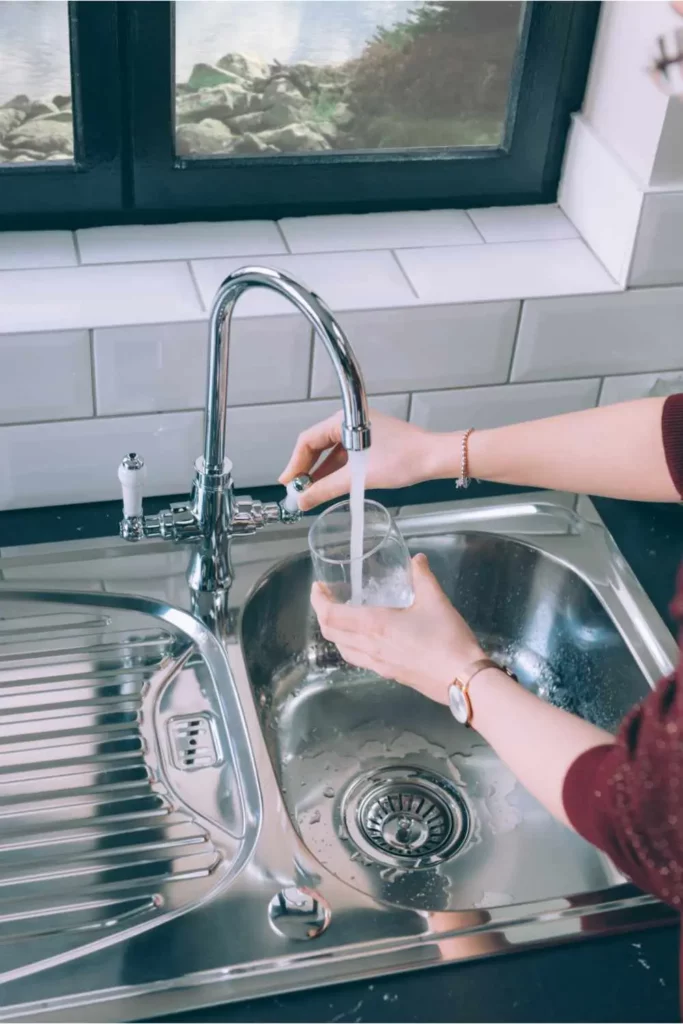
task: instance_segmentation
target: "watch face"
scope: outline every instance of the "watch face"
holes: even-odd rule
[[[457,685],[453,684],[449,690],[449,703],[450,709],[456,721],[463,725],[467,724],[469,716],[469,707],[467,697]]]

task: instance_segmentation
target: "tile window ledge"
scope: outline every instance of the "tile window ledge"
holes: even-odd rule
[[[178,224],[95,228],[74,232],[0,233],[0,334],[12,334],[205,321],[215,290],[225,275],[246,263],[271,265],[302,279],[338,313],[604,293],[621,290],[557,206],[542,206],[463,211],[455,210],[300,218],[280,221]],[[282,298],[262,291],[244,296],[235,313],[240,318],[293,314],[291,307]]]

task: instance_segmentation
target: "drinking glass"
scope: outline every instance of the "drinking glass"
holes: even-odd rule
[[[340,603],[351,603],[354,596],[361,605],[401,608],[409,607],[413,600],[411,561],[407,547],[395,523],[387,509],[376,501],[365,499],[364,504],[364,516],[361,558],[351,558],[351,505],[349,500],[342,501],[330,507],[315,520],[309,531],[309,544],[316,579],[325,586],[333,600]],[[352,592],[352,576],[360,582],[360,601]]]

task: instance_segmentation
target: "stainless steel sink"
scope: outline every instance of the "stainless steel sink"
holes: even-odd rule
[[[629,884],[604,856],[549,818],[476,734],[457,726],[447,710],[398,685],[347,667],[321,637],[309,611],[310,568],[304,524],[236,543],[230,607],[214,607],[210,629],[191,614],[185,574],[190,552],[162,544],[129,547],[115,539],[5,550],[0,557],[0,935],[0,1020],[138,1020],[180,1009],[513,950],[669,920],[670,911]],[[674,663],[673,640],[585,499],[578,517],[571,495],[403,509],[398,520],[412,550],[426,552],[441,582],[489,650],[512,666],[525,687],[608,728]]]
[[[524,902],[591,891],[621,881],[607,857],[551,819],[475,732],[455,723],[448,709],[407,688],[345,665],[318,634],[310,610],[311,562],[304,553],[273,568],[247,603],[242,622],[242,643],[264,733],[290,818],[308,848],[336,876],[379,900],[427,911],[467,909]],[[444,589],[472,623],[486,651],[513,669],[524,686],[610,730],[627,709],[647,692],[647,685],[625,642],[590,587],[567,566],[523,542],[475,532],[430,536],[408,531],[411,550],[426,553]]]

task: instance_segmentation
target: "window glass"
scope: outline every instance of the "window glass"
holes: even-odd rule
[[[179,0],[176,4],[176,153],[182,157],[221,156],[263,156],[444,147],[494,147],[503,142],[513,66],[524,3],[474,0],[246,0]]]
[[[71,98],[68,11],[67,3],[62,0],[0,0],[0,164],[30,164],[47,161],[71,161],[73,157],[73,128]]]

